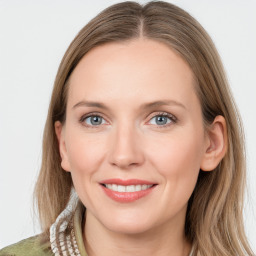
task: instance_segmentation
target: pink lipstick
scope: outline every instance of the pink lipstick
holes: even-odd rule
[[[151,193],[153,189],[157,184],[148,181],[135,179],[124,180],[118,179],[109,179],[101,182],[100,183],[102,187],[102,188],[106,194],[108,196],[112,199],[118,202],[124,203],[131,202],[135,201],[141,198],[146,196],[150,193]]]

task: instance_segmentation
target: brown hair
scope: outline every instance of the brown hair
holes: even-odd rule
[[[243,218],[242,214],[245,183],[245,154],[243,130],[239,115],[228,85],[220,58],[214,45],[207,33],[196,20],[183,10],[174,5],[162,1],[157,2],[150,2],[143,6],[134,2],[125,2],[111,6],[99,14],[82,29],[71,43],[64,56],[59,67],[54,86],[44,132],[42,165],[35,190],[35,198],[37,202],[41,224],[43,231],[47,231],[56,218],[65,207],[67,203],[72,185],[71,174],[62,170],[57,139],[54,128],[55,121],[65,122],[68,85],[68,80],[72,72],[83,56],[94,47],[105,43],[131,40],[142,37],[161,42],[168,46],[179,54],[190,66],[197,81],[196,90],[201,103],[203,116],[206,126],[212,122],[217,115],[223,115],[227,124],[228,150],[224,158],[215,170],[211,172],[200,171],[195,189],[189,201],[186,218],[185,233],[188,240],[193,243],[195,250],[194,255],[224,255],[228,256],[239,255],[253,255],[244,232]]]

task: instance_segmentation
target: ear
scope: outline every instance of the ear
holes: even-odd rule
[[[65,140],[65,128],[63,124],[59,121],[56,121],[54,125],[55,127],[55,132],[58,140],[59,146],[59,150],[61,158],[61,167],[66,171],[70,172],[70,165],[67,153],[66,145]]]
[[[224,118],[224,117],[219,115],[215,118],[213,122],[210,126],[211,127],[207,128],[205,142],[205,148],[203,158],[200,167],[202,171],[211,171],[215,169],[218,165],[225,155],[227,151],[227,139],[226,122]]]

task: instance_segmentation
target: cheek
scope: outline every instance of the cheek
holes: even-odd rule
[[[183,201],[184,203],[188,200],[192,193],[194,189],[200,169],[200,165],[202,157],[203,147],[203,140],[202,136],[187,136],[184,134],[178,134],[169,138],[165,138],[163,141],[158,140],[158,145],[157,149],[153,150],[153,145],[152,147],[148,146],[150,156],[147,158],[151,160],[151,164],[157,169],[159,174],[162,176],[168,196],[172,195],[173,200],[177,199]]]
[[[75,189],[83,203],[83,204],[90,208],[96,205],[95,204],[100,198],[97,201],[97,194],[94,190],[98,187],[94,185],[98,182],[95,179],[95,174],[99,169],[102,164],[104,157],[105,147],[103,142],[101,136],[86,135],[82,133],[76,132],[69,135],[66,141],[67,143],[67,154],[72,178]],[[90,195],[94,195],[93,197]]]
[[[182,131],[174,133],[169,136],[164,136],[160,137],[158,136],[155,138],[148,140],[147,146],[144,148],[147,148],[148,159],[154,159],[155,162],[157,162],[157,165],[161,166],[161,170],[165,173],[176,173],[187,172],[196,168],[200,167],[200,164],[203,154],[204,141],[203,132],[202,133],[190,131]]]
[[[69,162],[71,169],[72,176],[87,176],[95,172],[96,172],[104,157],[105,148],[101,136],[92,136],[90,135],[86,136],[77,132],[78,133],[73,133],[69,135],[66,141],[67,150],[67,154]]]

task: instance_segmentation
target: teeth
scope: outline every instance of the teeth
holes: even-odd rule
[[[107,188],[114,191],[121,192],[134,192],[148,189],[154,185],[145,185],[147,184],[139,185],[132,185],[126,186],[114,184],[105,184],[106,188]]]
[[[140,185],[136,185],[135,187],[135,191],[139,191],[142,190],[142,186]]]
[[[112,184],[112,188],[109,188],[115,191],[118,191],[118,185],[114,184]]]
[[[134,192],[135,190],[135,185],[130,185],[126,187],[126,192]]]
[[[142,185],[142,190],[144,190],[148,188],[147,185]]]
[[[125,192],[126,191],[126,187],[121,185],[118,185],[117,190],[119,192]]]

